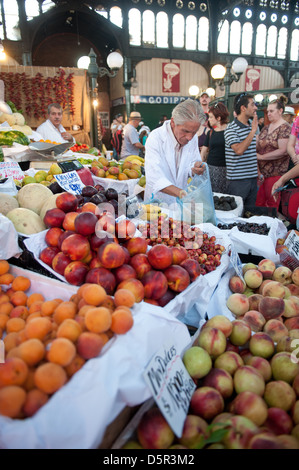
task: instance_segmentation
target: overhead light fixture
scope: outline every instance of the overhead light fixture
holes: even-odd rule
[[[206,89],[206,93],[210,96],[209,97],[215,96],[216,91],[215,90],[214,88],[210,87]]]
[[[192,87],[191,85],[189,89],[188,92],[189,90],[189,95],[194,97],[198,96],[199,92],[199,87],[196,85],[192,85]]]
[[[277,95],[273,94],[269,96],[269,102],[270,104],[273,100],[274,101],[278,99]]]
[[[215,80],[216,84],[222,88],[224,85],[225,91],[225,97],[224,101],[226,106],[228,106],[228,97],[230,89],[230,85],[234,82],[238,82],[248,66],[248,63],[246,59],[242,57],[239,57],[234,60],[232,64],[228,62],[225,67],[223,65],[219,64],[214,65],[211,70],[211,77]]]
[[[257,93],[254,97],[254,98],[257,103],[261,103],[262,102],[264,98],[262,94],[260,92],[258,95]]]

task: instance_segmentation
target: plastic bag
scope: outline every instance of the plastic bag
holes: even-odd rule
[[[186,190],[187,194],[184,198],[176,198],[181,210],[181,219],[191,225],[196,225],[202,223],[212,223],[213,225],[217,225],[217,221],[214,204],[213,195],[209,174],[208,165],[204,164],[206,169],[202,175],[195,175],[188,185]]]

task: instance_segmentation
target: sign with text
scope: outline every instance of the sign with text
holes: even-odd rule
[[[191,398],[196,386],[185,367],[173,344],[166,344],[153,356],[144,373],[144,377],[161,412],[171,427],[177,437],[181,437],[185,420],[188,412]]]
[[[19,164],[16,162],[11,161],[9,162],[0,162],[0,174],[2,178],[7,177],[11,177],[14,179],[18,180],[22,180],[24,177],[24,173],[21,168]]]
[[[65,191],[75,195],[81,194],[83,187],[85,186],[82,182],[79,176],[76,171],[66,172],[68,173],[59,174],[55,175],[55,179],[56,179],[58,183]]]
[[[167,63],[162,63],[162,92],[165,93],[176,93],[180,92],[180,64],[178,63],[169,62]]]
[[[258,91],[260,88],[260,69],[254,68],[249,68],[246,70],[245,79],[245,90],[248,92],[254,91]]]
[[[296,230],[292,230],[288,236],[285,241],[285,246],[287,246],[289,253],[293,256],[298,260],[299,260],[299,237],[295,231]]]

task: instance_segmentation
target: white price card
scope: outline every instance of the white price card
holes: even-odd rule
[[[196,386],[193,380],[190,376],[181,359],[174,345],[170,343],[163,345],[161,349],[153,356],[143,375],[161,412],[177,437],[181,437],[185,420],[189,409],[190,401]]]
[[[230,246],[231,255],[230,257],[230,261],[236,272],[236,275],[240,277],[245,284],[245,282],[243,276],[242,263],[238,254],[233,245]]]
[[[285,246],[287,246],[289,253],[293,256],[298,260],[299,260],[299,237],[295,231],[296,230],[291,230],[290,234],[288,236],[285,241]]]
[[[10,161],[11,162],[0,162],[0,174],[2,178],[7,177],[11,177],[19,181],[23,179],[24,177],[24,173],[18,163]]]
[[[65,191],[75,195],[81,194],[83,187],[85,187],[76,171],[73,171],[69,172],[55,175],[55,179],[56,179],[58,183]]]

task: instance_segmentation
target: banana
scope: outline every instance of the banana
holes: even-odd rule
[[[161,213],[161,208],[157,206],[155,206],[151,204],[145,204],[143,205],[142,206],[142,207],[145,212],[153,214],[154,213]]]
[[[137,155],[131,155],[127,157],[126,156],[125,161],[129,161],[136,160],[136,159],[143,163],[144,163],[144,158]]]

